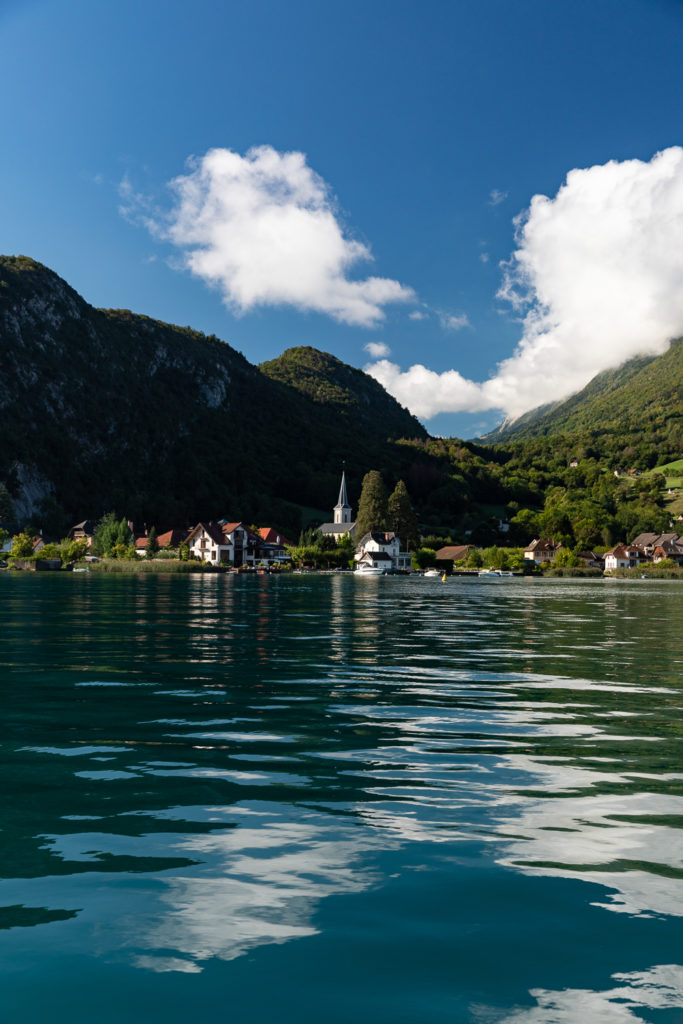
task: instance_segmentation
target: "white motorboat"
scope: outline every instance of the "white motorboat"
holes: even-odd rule
[[[498,569],[488,568],[490,569],[482,569],[478,571],[478,576],[489,577],[509,577],[513,576],[512,571],[505,571]]]
[[[374,566],[368,563],[363,563],[356,568],[354,572],[354,576],[377,576],[385,574],[385,569],[379,566]]]
[[[425,578],[429,577],[430,578],[438,578],[443,574],[439,570],[435,569],[428,569],[422,574]]]

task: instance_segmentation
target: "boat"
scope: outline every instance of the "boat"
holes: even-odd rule
[[[385,574],[385,569],[379,566],[374,566],[368,563],[364,563],[356,568],[354,572],[354,576],[377,576]]]
[[[423,574],[425,578],[429,577],[430,578],[437,578],[441,576],[441,572],[436,569],[427,569]]]
[[[490,569],[481,569],[477,572],[479,576],[488,577],[509,577],[513,576],[512,571],[505,571],[498,569],[488,568]]]

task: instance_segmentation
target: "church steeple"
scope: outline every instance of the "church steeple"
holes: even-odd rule
[[[339,496],[337,504],[334,508],[333,513],[334,518],[333,520],[335,524],[342,524],[351,523],[351,518],[352,508],[348,502],[346,486],[345,471],[343,471],[341,481]]]

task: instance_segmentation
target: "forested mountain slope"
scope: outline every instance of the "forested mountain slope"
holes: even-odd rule
[[[90,306],[54,272],[26,257],[1,257],[0,262],[0,478],[14,495],[38,500],[49,491],[69,515],[92,516],[112,508],[161,525],[226,514],[296,527],[296,513],[286,502],[328,506],[336,496],[342,461],[346,460],[350,486],[356,495],[369,464],[385,471],[389,479],[403,473],[416,454],[392,443],[399,436],[425,437],[424,428],[366,375],[314,350],[304,350],[311,373],[314,361],[321,394],[313,396],[282,373],[261,371],[220,339],[121,310],[99,310]]]
[[[498,443],[561,435],[576,439],[578,443],[619,460],[645,468],[657,461],[657,456],[683,451],[683,339],[679,339],[661,356],[636,358],[615,369],[599,374],[582,390],[565,401],[533,410],[483,439],[489,443]]]

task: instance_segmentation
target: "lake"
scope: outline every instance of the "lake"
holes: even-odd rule
[[[197,1016],[233,1023],[355,1024],[543,1024],[683,1021],[683,684],[683,588],[675,581],[631,580],[354,578],[345,574],[288,577],[44,575],[0,573],[2,732],[0,943],[2,1019],[13,1023],[187,1022]]]

